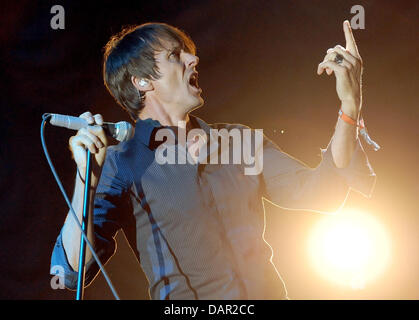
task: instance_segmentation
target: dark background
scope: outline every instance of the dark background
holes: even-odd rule
[[[352,17],[350,7],[360,3],[365,9],[365,29],[353,31],[364,63],[364,115],[370,134],[383,147],[379,152],[367,151],[378,178],[372,199],[366,199],[356,192],[352,192],[345,206],[367,212],[377,218],[386,228],[392,244],[390,265],[381,277],[361,290],[340,287],[319,276],[311,266],[305,250],[308,232],[322,216],[313,213],[286,211],[266,204],[266,238],[276,252],[273,258],[287,285],[291,299],[419,299],[419,282],[418,147],[418,59],[419,1],[172,1],[59,1],[26,1],[2,3],[2,13],[0,17],[1,97],[1,195],[0,231],[1,239],[0,262],[0,299],[74,299],[74,292],[51,289],[49,269],[51,251],[67,212],[66,205],[56,185],[42,152],[39,134],[42,113],[49,112],[77,115],[87,110],[103,114],[107,121],[128,120],[128,116],[119,108],[106,91],[101,75],[102,49],[108,39],[124,25],[156,21],[172,24],[186,31],[197,44],[199,58],[200,84],[204,91],[205,106],[193,113],[209,122],[235,122],[261,129],[287,152],[314,167],[320,162],[319,148],[326,146],[333,132],[339,105],[335,90],[334,78],[316,75],[317,64],[322,61],[326,50],[339,43],[345,45],[341,22]],[[118,237],[118,251],[106,267],[123,299],[147,299],[146,281],[121,233]],[[47,126],[46,137],[51,156],[67,190],[71,197],[75,168],[66,144],[71,133],[64,129]],[[50,7],[59,3],[65,7],[65,30],[50,29]],[[112,297],[101,276],[86,291],[86,299],[107,299]]]

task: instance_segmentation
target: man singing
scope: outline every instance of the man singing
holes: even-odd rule
[[[150,298],[155,299],[287,299],[287,292],[279,274],[271,260],[272,250],[263,238],[264,224],[263,197],[283,208],[332,212],[343,205],[350,187],[369,197],[375,181],[375,176],[358,138],[360,109],[362,104],[361,84],[362,62],[349,24],[346,20],[343,25],[347,47],[338,46],[328,50],[324,60],[318,65],[317,73],[335,74],[336,90],[341,103],[341,111],[331,140],[318,167],[313,170],[285,153],[267,138],[263,137],[262,146],[253,146],[254,153],[262,152],[263,166],[254,174],[245,174],[243,160],[232,163],[213,163],[198,156],[205,153],[203,148],[187,149],[196,142],[184,144],[179,137],[195,129],[202,129],[209,137],[212,129],[225,129],[242,133],[250,128],[241,125],[209,124],[189,113],[203,104],[196,69],[199,61],[192,40],[177,28],[161,23],[149,23],[125,29],[111,38],[105,48],[103,71],[105,85],[118,104],[127,111],[136,124],[135,135],[131,140],[107,147],[107,139],[101,126],[103,122],[102,115],[86,112],[81,115],[91,125],[70,138],[70,148],[77,166],[74,194],[72,205],[81,220],[87,148],[94,154],[94,166],[91,184],[91,209],[87,234],[102,262],[106,262],[115,252],[115,235],[118,230],[123,229],[148,279]],[[72,216],[68,214],[53,251],[51,265],[61,265],[65,271],[65,285],[73,290],[76,286],[80,240],[80,231]],[[173,150],[178,153],[185,149],[198,160],[194,163],[162,163],[156,160],[158,151],[169,139],[161,139],[160,130],[168,130],[173,133]],[[88,249],[86,255],[86,284],[90,283],[98,272],[98,266]]]

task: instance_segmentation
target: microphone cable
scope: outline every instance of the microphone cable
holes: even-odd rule
[[[46,113],[42,115],[42,120],[40,132],[42,146],[48,163],[60,190],[64,198],[77,225],[81,232],[83,240],[84,240],[91,251],[93,257],[97,263],[104,277],[116,300],[120,300],[119,296],[116,291],[110,279],[98,257],[91,243],[88,239],[87,236],[83,230],[81,225],[76,214],[66,193],[55,169],[48,152],[45,141],[44,132],[45,125],[47,120],[51,115],[50,113]]]

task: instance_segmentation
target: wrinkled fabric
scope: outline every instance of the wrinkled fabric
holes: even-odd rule
[[[338,169],[334,164],[329,146],[323,153],[323,159],[317,168],[311,169],[285,153],[267,138],[263,137],[263,171],[257,175],[244,175],[244,164],[158,164],[155,159],[156,146],[155,133],[161,126],[157,120],[138,120],[134,139],[108,148],[106,159],[96,194],[94,206],[94,246],[102,262],[106,263],[115,251],[115,234],[119,229],[123,229],[148,279],[150,298],[155,299],[285,299],[287,295],[285,285],[271,261],[272,250],[262,237],[264,229],[263,197],[283,208],[332,212],[342,207],[351,187],[369,197],[375,182],[375,176],[359,140],[348,168]],[[68,263],[63,246],[60,232],[52,254],[51,265],[62,265],[65,271],[65,286],[76,289],[77,275]],[[209,125],[199,118],[190,116],[193,126],[202,129],[209,134],[210,129],[249,129],[241,125],[219,124]],[[86,264],[86,286],[99,272],[96,261],[92,260]]]

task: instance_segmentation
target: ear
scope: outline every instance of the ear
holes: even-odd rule
[[[153,90],[154,88],[151,81],[149,79],[134,77],[136,76],[131,76],[131,81],[135,88],[140,91],[143,92],[145,92]]]

